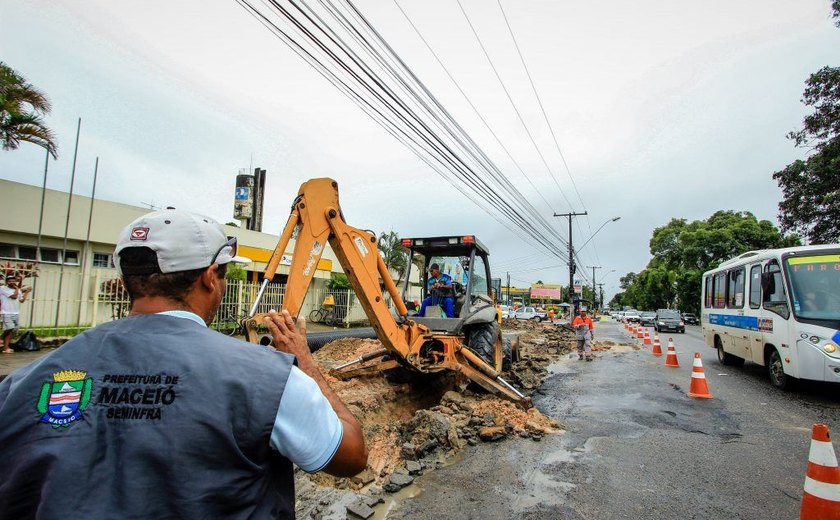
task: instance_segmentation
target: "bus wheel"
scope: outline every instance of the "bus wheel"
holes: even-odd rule
[[[789,389],[793,383],[793,378],[784,373],[782,360],[777,350],[773,349],[768,356],[767,367],[768,373],[771,383],[777,388],[781,390]]]
[[[722,343],[719,337],[716,337],[714,342],[717,351],[717,355],[719,360],[723,365],[732,366],[742,366],[744,363],[744,359],[725,352],[723,348]]]

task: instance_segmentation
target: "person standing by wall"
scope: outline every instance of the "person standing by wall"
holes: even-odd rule
[[[586,307],[580,307],[579,316],[575,317],[572,325],[575,331],[577,343],[577,350],[580,360],[592,361],[592,342],[594,338],[594,325],[592,321],[588,316]]]
[[[20,304],[24,303],[28,295],[31,291],[31,287],[22,287],[22,278],[16,274],[8,277],[5,286],[0,287],[0,318],[2,318],[3,332],[1,353],[12,353],[11,344],[11,340],[13,335],[17,330],[19,326]]]

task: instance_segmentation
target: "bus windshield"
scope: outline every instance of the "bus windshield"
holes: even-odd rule
[[[826,320],[840,320],[840,254],[816,254],[818,255],[789,257],[785,259],[785,266],[790,283],[794,314],[798,317],[805,319]]]

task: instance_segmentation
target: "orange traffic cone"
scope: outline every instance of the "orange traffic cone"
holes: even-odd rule
[[[824,424],[814,424],[813,426],[808,465],[805,479],[803,496],[800,513],[800,520],[840,520],[840,468],[830,438],[828,426]]]
[[[665,367],[679,367],[676,351],[671,337],[669,341],[667,349],[667,353],[665,363]]]
[[[657,334],[655,337],[652,350],[652,355],[657,356],[662,356],[662,352],[661,347],[658,336]]]
[[[637,325],[636,334],[637,339],[643,339],[644,335],[643,334],[642,327]]]
[[[695,353],[691,377],[691,382],[688,396],[693,397],[710,399],[712,396],[709,391],[701,359],[700,353]]]
[[[643,344],[646,345],[652,345],[649,330],[646,326],[644,329],[644,339]]]

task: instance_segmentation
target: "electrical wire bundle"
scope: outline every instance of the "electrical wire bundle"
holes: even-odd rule
[[[235,0],[277,37],[357,105],[363,111],[460,192],[512,233],[518,234],[550,255],[568,264],[568,242],[536,209],[452,116],[353,3],[349,0]],[[541,197],[546,200],[517,163],[519,170]]]

